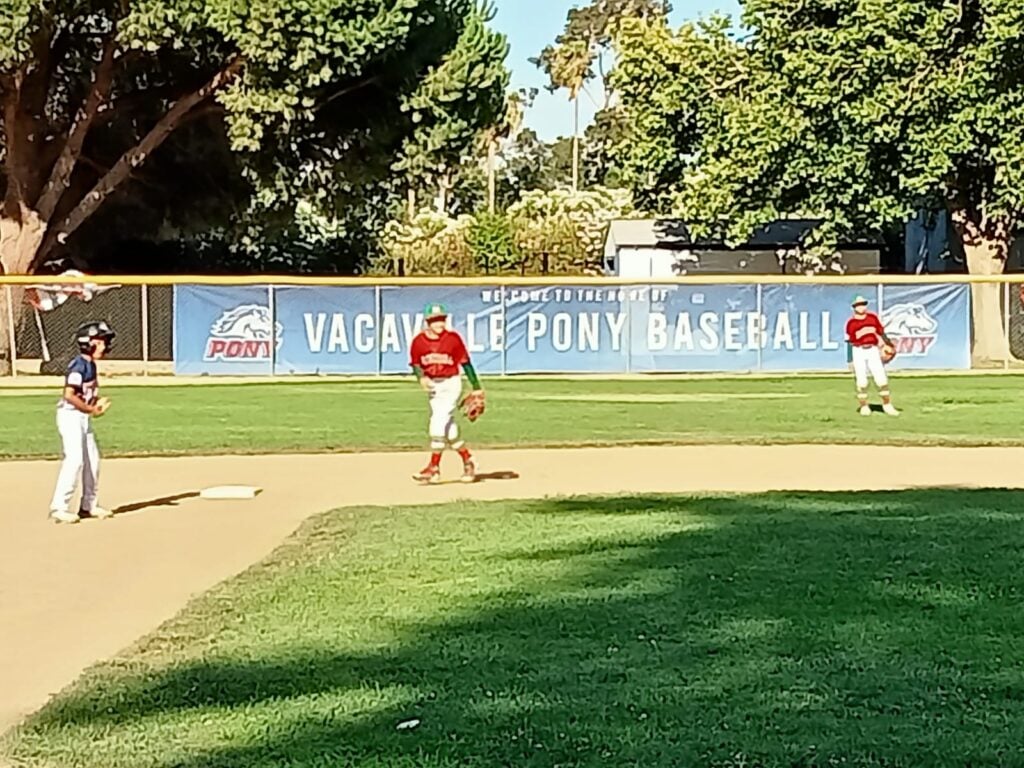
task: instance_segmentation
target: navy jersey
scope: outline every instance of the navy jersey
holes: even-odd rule
[[[88,404],[93,405],[98,400],[98,382],[97,369],[94,361],[83,355],[79,355],[71,361],[68,367],[65,379],[65,387],[71,389]],[[67,409],[75,410],[74,406],[68,403],[62,396],[59,407]]]

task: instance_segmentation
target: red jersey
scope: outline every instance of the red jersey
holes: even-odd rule
[[[423,331],[415,337],[410,348],[410,365],[421,367],[426,376],[433,379],[448,378],[460,375],[460,369],[462,365],[469,363],[469,355],[462,339],[458,333],[446,330],[436,339],[430,337]]]
[[[862,316],[855,315],[847,322],[846,329],[847,341],[855,346],[877,346],[884,331],[882,324],[878,316],[869,312]]]

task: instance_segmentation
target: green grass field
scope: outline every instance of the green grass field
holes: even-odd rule
[[[988,766],[1018,765],[1024,746],[1024,626],[1023,513],[1016,492],[935,490],[893,493],[590,499],[337,511],[310,522],[271,558],[202,598],[123,657],[97,667],[10,738],[16,765],[112,768],[323,768],[427,768],[521,766]],[[397,729],[412,717],[422,721],[416,729]]]
[[[744,443],[843,442],[976,445],[1020,444],[1024,439],[1024,399],[1019,395],[1024,379],[1015,376],[900,378],[893,383],[896,402],[905,412],[900,419],[857,417],[851,380],[844,378],[736,379],[592,381],[489,379],[489,413],[466,433],[475,444],[490,446],[550,446],[574,444],[739,442]],[[105,456],[192,453],[250,453],[420,449],[425,443],[426,403],[413,382],[336,382],[164,387],[108,387],[115,407],[96,427]],[[52,418],[57,393],[0,395],[0,458],[55,456],[59,449]]]
[[[1015,765],[1024,751],[1024,660],[1021,656],[1024,527],[1018,492],[935,489],[884,494],[780,494],[749,496],[590,498],[334,511],[310,522],[266,561],[197,600],[181,615],[113,661],[100,664],[0,745],[16,766],[51,768],[489,768],[499,766],[729,767]],[[774,443],[845,442],[968,445],[1021,444],[1024,416],[1019,377],[897,379],[894,389],[902,418],[856,416],[850,380],[831,378],[591,381],[491,380],[489,413],[468,434],[478,446],[526,446],[634,443]],[[105,455],[181,454],[419,449],[425,440],[425,399],[412,382],[380,381],[109,388],[115,407],[96,426]],[[55,456],[54,394],[0,393],[0,458]]]

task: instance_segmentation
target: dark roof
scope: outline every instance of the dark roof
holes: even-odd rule
[[[722,238],[695,238],[684,221],[670,219],[621,219],[612,221],[608,230],[608,248],[640,246],[679,250],[703,249],[708,250],[772,250],[800,245],[815,228],[821,224],[821,220],[797,219],[778,220],[755,230],[745,242],[730,248]],[[839,248],[876,248],[884,243],[879,233],[859,238],[851,238],[840,243]]]

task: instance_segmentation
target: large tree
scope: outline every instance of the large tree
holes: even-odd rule
[[[606,80],[606,61],[613,35],[625,19],[664,19],[670,11],[669,0],[590,0],[588,4],[568,10],[564,31],[532,61],[548,75],[550,91],[566,90],[574,107],[574,129],[572,139],[572,188],[578,190],[580,179],[580,143],[579,96],[590,81],[600,76],[604,97],[603,110],[612,107],[612,90]]]
[[[840,235],[902,223],[921,208],[947,208],[955,224],[972,274],[1001,274],[1011,241],[1024,213],[1024,8],[1018,0],[888,0],[746,0],[743,41],[730,38],[724,26],[707,29],[690,25],[673,34],[657,23],[631,23],[618,40],[619,67],[616,84],[637,131],[638,146],[626,148],[640,199],[739,238],[756,225],[781,215],[800,213],[826,219],[818,238],[826,245]],[[978,285],[974,290],[975,357],[1000,360],[1006,353],[997,285]],[[722,54],[716,65],[706,55],[715,49]],[[656,191],[647,182],[660,178]]]
[[[614,165],[620,168],[624,182],[632,190],[638,207],[652,214],[665,215],[680,213],[680,196],[689,173],[694,172],[702,141],[716,134],[731,105],[743,94],[743,86],[747,83],[748,51],[730,35],[728,19],[716,17],[684,26],[675,32],[663,19],[629,22],[621,26],[616,37],[617,63],[609,79],[619,93],[619,116],[624,127],[609,150]]]
[[[585,129],[582,142],[581,173],[581,183],[584,188],[595,186],[620,187],[624,185],[623,173],[616,150],[621,144],[629,140],[631,133],[629,123],[624,111],[616,106],[599,111],[595,116],[594,122]]]
[[[353,162],[350,156],[391,159],[413,133],[443,139],[438,124],[451,118],[455,105],[471,104],[466,123],[500,104],[501,84],[488,81],[466,101],[460,88],[475,71],[472,53],[504,57],[503,39],[479,33],[482,15],[471,0],[371,0],[361,3],[295,0],[236,3],[212,0],[183,3],[155,0],[127,4],[100,0],[67,4],[30,0],[5,0],[0,9],[0,106],[3,158],[0,263],[6,272],[30,272],[59,251],[177,129],[212,112],[224,111],[231,148],[265,156],[253,160],[254,175],[265,178],[293,173],[312,162],[324,170]],[[111,158],[108,164],[95,163],[94,148]]]
[[[453,151],[492,121],[502,106],[504,39],[486,29],[487,11],[471,0],[281,0],[240,3],[217,0],[144,0],[128,3],[100,0],[60,3],[49,0],[0,0],[0,196],[0,271],[26,274],[67,253],[97,216],[142,183],[152,159],[177,168],[167,142],[189,126],[213,120],[235,160],[221,155],[240,177],[249,196],[221,210],[224,226],[246,228],[237,239],[243,249],[295,227],[295,207],[302,201],[325,218],[387,177],[401,158],[405,169],[426,167],[428,156]],[[188,163],[188,154],[179,144],[176,155]],[[188,205],[188,183],[180,204]]]
[[[430,73],[416,91],[403,102],[403,110],[411,116],[415,129],[404,142],[401,159],[393,168],[406,174],[413,189],[431,181],[438,190],[441,210],[446,209],[459,167],[477,148],[486,132],[502,122],[505,116],[508,73],[504,63],[508,53],[506,38],[489,29],[488,23],[493,16],[493,6],[488,4],[470,16],[456,44],[439,67]]]

